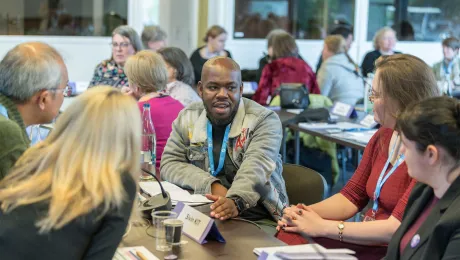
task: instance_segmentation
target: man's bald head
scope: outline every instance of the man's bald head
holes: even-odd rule
[[[64,74],[67,74],[63,59],[56,49],[45,43],[37,42],[26,42],[18,45],[9,51],[5,56],[0,63],[0,93],[21,102],[27,101],[36,93],[41,90],[57,88],[60,84]]]
[[[223,57],[219,56],[220,57],[215,57],[208,60],[204,65],[202,71],[201,77],[201,81],[204,82],[208,79],[209,72],[212,70],[224,70],[236,72],[237,78],[240,84],[242,83],[242,79],[240,66],[232,59],[227,57]]]

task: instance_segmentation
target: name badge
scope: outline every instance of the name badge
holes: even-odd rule
[[[213,219],[206,215],[189,206],[188,206],[181,202],[178,202],[174,210],[172,210],[178,214],[177,220],[178,219],[183,221],[183,233],[190,238],[201,244],[207,243],[207,240],[215,240],[219,242],[225,243],[226,242],[218,230],[216,225]]]
[[[348,104],[347,104],[340,102],[335,102],[331,110],[331,113],[336,115],[346,117],[348,118],[356,116],[356,113],[354,107]]]
[[[373,128],[377,126],[377,122],[374,121],[374,117],[371,115],[366,115],[360,122],[360,124],[366,127],[367,128]]]

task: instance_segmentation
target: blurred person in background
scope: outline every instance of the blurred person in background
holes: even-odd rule
[[[206,61],[211,58],[219,56],[232,58],[231,53],[227,50],[225,50],[225,43],[227,40],[227,32],[222,26],[215,25],[209,28],[204,38],[205,45],[195,50],[191,55],[190,60],[193,66],[194,70],[195,82],[195,86],[201,79],[202,69]]]
[[[0,182],[0,250],[2,259],[90,259],[112,259],[126,229],[133,207],[139,171],[139,160],[141,125],[140,114],[135,102],[131,97],[123,95],[119,90],[108,86],[91,89],[79,96],[59,118],[47,139],[28,149],[19,159],[9,175]]]
[[[10,169],[17,160],[30,145],[30,141],[25,128],[32,125],[49,123],[56,117],[63,102],[67,87],[68,79],[68,73],[62,57],[54,48],[44,43],[36,42],[26,42],[18,45],[8,52],[0,63],[0,176],[0,180],[7,175]]]
[[[460,85],[460,60],[458,56],[460,47],[460,40],[454,37],[450,37],[443,40],[442,43],[443,56],[443,60],[433,65],[433,70],[437,81],[446,81],[444,80],[452,81],[456,85]]]
[[[155,129],[157,142],[156,151],[156,167],[159,167],[164,148],[172,130],[172,123],[177,117],[179,113],[184,107],[179,101],[164,93],[168,80],[168,74],[165,62],[159,54],[145,49],[130,57],[126,63],[125,68],[129,81],[129,87],[131,91],[127,92],[137,99],[139,108],[142,112],[144,103],[150,104],[151,118]]]
[[[117,27],[113,32],[111,45],[112,49],[112,55],[110,59],[102,61],[96,68],[92,79],[89,85],[89,88],[99,85],[109,85],[117,88],[128,87],[128,80],[124,71],[124,67],[126,60],[137,52],[143,49],[141,41],[137,32],[132,27],[125,25]]]
[[[167,48],[158,49],[157,53],[161,55],[165,62],[168,73],[168,83],[164,91],[169,95],[183,104],[181,105],[187,106],[193,102],[201,101],[201,99],[196,92],[192,87],[194,83],[194,76],[193,67],[190,61],[186,55],[181,49],[174,47],[167,47]]]
[[[149,49],[153,51],[156,51],[166,46],[166,42],[167,36],[166,32],[163,30],[158,26],[145,26],[141,35],[142,42],[145,49]]]
[[[272,61],[264,67],[258,87],[253,97],[253,100],[262,105],[269,105],[271,99],[277,95],[277,90],[282,83],[301,83],[313,94],[320,94],[320,92],[315,75],[311,68],[306,62],[299,58],[297,45],[294,38],[288,33],[278,33],[273,36],[273,52]]]
[[[361,65],[362,73],[363,77],[368,77],[368,73],[374,73],[375,65],[376,60],[381,56],[384,55],[386,56],[401,53],[394,50],[397,40],[396,33],[391,27],[385,27],[377,31],[373,39],[373,43],[374,51],[368,52],[365,56]]]
[[[353,28],[349,25],[341,24],[333,30],[331,31],[330,35],[340,35],[345,39],[346,45],[346,51],[347,53],[350,49],[354,39],[353,36]],[[323,63],[323,55],[321,55],[318,61],[316,68],[316,73],[317,75],[319,71],[322,63]]]
[[[317,74],[317,79],[321,94],[328,97],[334,102],[341,102],[354,106],[358,101],[364,97],[364,83],[359,74],[360,73],[359,68],[350,57],[347,52],[347,41],[340,35],[330,35],[324,41],[324,46],[322,54],[323,59],[323,64]]]

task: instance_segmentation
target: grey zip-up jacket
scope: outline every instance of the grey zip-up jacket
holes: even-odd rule
[[[276,113],[248,99],[242,98],[237,112],[231,126],[227,149],[228,154],[233,164],[238,170],[231,186],[227,193],[227,197],[237,196],[244,200],[245,209],[255,207],[260,200],[275,219],[282,214],[282,209],[288,205],[288,201],[285,184],[282,174],[282,162],[279,152],[282,139],[282,128],[280,120]],[[182,110],[172,126],[172,131],[165,148],[162,157],[160,170],[162,179],[168,181],[186,189],[191,189],[198,194],[211,194],[211,184],[220,180],[209,173],[209,165],[206,127],[207,123],[206,111],[202,102],[196,102]]]

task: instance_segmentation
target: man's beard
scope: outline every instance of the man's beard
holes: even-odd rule
[[[210,109],[207,105],[204,105],[205,109],[207,113],[207,117],[210,121],[213,126],[225,126],[232,122],[238,110],[241,99],[240,99],[234,108],[231,112],[231,113],[228,118],[222,119],[213,118]]]

